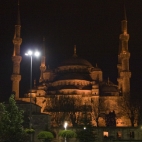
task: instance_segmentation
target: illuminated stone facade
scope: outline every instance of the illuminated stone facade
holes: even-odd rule
[[[117,64],[118,72],[118,85],[113,84],[110,80],[106,81],[103,80],[103,73],[101,69],[96,65],[95,67],[90,63],[88,61],[77,56],[76,50],[76,46],[74,46],[74,53],[72,57],[62,62],[56,69],[52,70],[46,67],[46,61],[45,63],[46,56],[44,51],[45,47],[44,40],[43,41],[43,54],[41,59],[41,63],[40,70],[41,72],[39,80],[39,86],[34,81],[34,87],[29,93],[25,94],[25,98],[19,98],[19,82],[21,78],[20,71],[20,64],[21,60],[20,51],[20,47],[22,40],[20,37],[20,29],[21,27],[19,19],[15,28],[15,33],[13,41],[14,47],[14,51],[12,59],[13,63],[13,73],[11,77],[12,81],[12,91],[15,91],[16,95],[15,100],[21,100],[25,102],[30,102],[30,96],[31,98],[31,102],[41,107],[41,113],[50,114],[51,118],[51,126],[56,127],[63,125],[64,121],[68,121],[69,125],[72,126],[86,124],[90,124],[94,126],[107,126],[106,121],[106,115],[110,114],[115,116],[116,121],[114,125],[119,126],[130,126],[130,122],[128,118],[123,114],[121,106],[124,103],[122,98],[129,96],[130,88],[130,81],[131,73],[129,70],[129,62],[130,54],[128,50],[128,46],[129,34],[127,34],[127,21],[125,18],[122,22],[122,33],[119,38],[120,42],[118,57],[118,66]]]
[[[76,45],[74,48],[74,53],[72,57],[64,61],[54,70],[47,68],[46,70],[45,60],[45,56],[42,56],[40,69],[41,71],[40,80],[39,78],[40,85],[36,86],[34,83],[34,88],[27,94],[25,94],[25,98],[20,99],[28,102],[31,94],[32,98],[32,102],[40,106],[41,108],[41,113],[50,114],[51,118],[51,126],[56,127],[62,126],[65,121],[68,121],[69,125],[70,126],[83,125],[84,123],[93,125],[94,126],[106,126],[106,122],[105,118],[107,114],[115,112],[116,118],[116,126],[130,126],[130,123],[121,110],[120,102],[122,105],[123,95],[123,88],[118,88],[118,86],[114,84],[108,79],[108,81],[103,81],[103,75],[102,71],[98,66],[94,67],[88,61],[77,56],[76,51]],[[129,94],[129,89],[128,92]]]

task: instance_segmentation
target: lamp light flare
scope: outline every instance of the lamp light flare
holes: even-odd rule
[[[28,56],[29,54],[31,56],[33,53],[30,49],[28,52]]]
[[[40,55],[40,52],[37,51],[33,54],[37,57]]]
[[[30,50],[24,54],[27,56],[33,56],[33,55],[37,57],[41,56],[40,55],[40,53],[41,52],[37,51],[34,52]]]
[[[66,121],[64,124],[65,131],[66,130],[68,123]]]
[[[85,130],[86,130],[86,127],[82,128]]]

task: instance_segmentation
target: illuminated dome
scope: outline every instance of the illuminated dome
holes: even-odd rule
[[[84,59],[80,58],[76,56],[73,56],[73,57],[62,62],[60,65],[61,66],[75,65],[87,66],[88,67],[93,67],[91,63]]]
[[[59,65],[62,66],[68,66],[77,65],[82,66],[93,67],[91,63],[86,60],[81,58],[77,56],[76,51],[76,44],[74,47],[74,53],[72,57],[64,61]]]

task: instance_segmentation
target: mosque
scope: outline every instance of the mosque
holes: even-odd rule
[[[110,125],[106,123],[106,116],[109,114],[114,114],[116,122],[112,123],[113,126],[119,127],[123,126],[125,127],[130,126],[130,121],[124,111],[123,107],[126,100],[129,96],[130,92],[130,83],[131,73],[129,69],[129,63],[130,53],[128,49],[128,45],[129,35],[127,32],[127,21],[126,16],[121,22],[121,33],[119,36],[120,43],[118,51],[118,64],[116,65],[118,69],[118,79],[117,77],[118,84],[113,84],[110,80],[104,81],[103,76],[103,72],[97,65],[97,63],[94,67],[91,63],[84,59],[79,57],[76,51],[77,51],[76,45],[74,46],[73,55],[68,59],[60,63],[58,67],[52,70],[46,66],[46,62],[45,61],[46,57],[45,52],[45,40],[43,39],[43,52],[41,59],[39,84],[38,87],[35,82],[33,87],[24,97],[20,98],[19,91],[19,83],[21,79],[22,75],[20,73],[20,65],[22,58],[20,54],[20,47],[22,43],[21,32],[20,13],[18,9],[18,15],[17,22],[15,26],[15,31],[13,40],[14,48],[12,57],[13,65],[13,71],[11,76],[12,84],[12,89],[15,93],[15,99],[21,101],[26,103],[24,104],[30,103],[34,104],[40,107],[40,113],[45,114],[49,114],[51,117],[51,126],[56,127],[63,125],[64,121],[68,121],[69,126],[82,125],[84,122],[93,126],[97,126],[102,127]]]

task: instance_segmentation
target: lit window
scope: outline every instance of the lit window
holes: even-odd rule
[[[104,137],[108,137],[108,132],[106,131],[104,131],[103,134]]]

